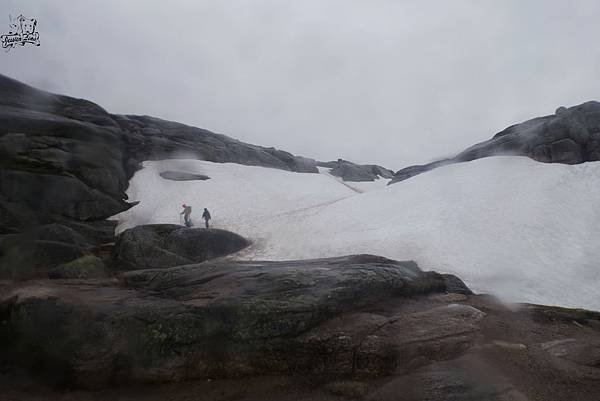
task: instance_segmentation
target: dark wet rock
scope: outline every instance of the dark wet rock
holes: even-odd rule
[[[319,166],[324,167],[331,168],[330,173],[335,176],[340,177],[345,181],[353,182],[372,181],[381,178],[389,179],[393,177],[394,172],[378,165],[360,165],[341,159],[337,161],[324,162],[319,163]]]
[[[535,321],[545,323],[556,323],[571,324],[575,323],[584,326],[592,324],[592,326],[594,321],[600,321],[600,312],[596,311],[591,311],[583,309],[576,309],[553,306],[526,305],[524,307]]]
[[[39,213],[52,214],[83,220],[92,219],[105,219],[125,209],[124,202],[118,201],[98,190],[87,186],[79,180],[71,177],[10,170],[0,170],[0,191],[9,201],[25,205]]]
[[[71,228],[64,225],[54,223],[37,227],[28,232],[24,233],[25,234],[36,240],[61,242],[74,245],[80,248],[85,248],[89,246],[89,244],[83,235]]]
[[[35,277],[47,277],[48,270],[87,254],[90,245],[82,234],[66,226],[54,223],[40,226],[20,233],[0,236],[0,278],[8,278],[23,279]]]
[[[80,222],[69,220],[60,220],[60,224],[56,223],[43,224],[23,231],[0,235],[0,279],[5,278],[21,279],[47,277],[50,270],[81,257],[93,253],[102,254],[101,248],[114,241],[114,230],[117,222],[107,221]],[[110,260],[105,254],[103,258]]]
[[[175,181],[184,181],[203,180],[207,180],[211,177],[204,175],[186,172],[174,171],[166,171],[158,173],[162,178]]]
[[[473,295],[472,291],[456,276],[449,274],[443,274],[444,279],[446,287],[448,292],[453,293],[467,295]]]
[[[446,291],[444,278],[435,272],[422,272],[413,265],[370,256],[362,256],[306,261],[278,262],[210,262],[167,269],[142,270],[123,273],[120,286],[115,281],[89,280],[32,281],[8,287],[0,297],[0,328],[4,331],[3,352],[15,354],[15,360],[25,363],[34,359],[38,366],[60,366],[64,371],[61,377],[72,384],[88,386],[104,386],[112,382],[135,381],[174,381],[185,379],[271,373],[325,372],[350,375],[357,367],[367,375],[385,374],[405,355],[401,349],[390,345],[395,339],[408,344],[415,353],[421,340],[435,345],[436,338],[449,345],[448,337],[458,335],[461,345],[478,330],[473,326],[482,313],[472,309],[448,308],[419,315],[391,318],[380,316],[363,320],[363,328],[351,329],[358,320],[344,315],[381,301],[407,299]],[[323,346],[330,350],[326,355],[322,353]],[[339,330],[347,332],[347,338],[339,334]],[[350,347],[356,348],[356,358]],[[337,352],[347,346],[347,352]]]
[[[341,177],[345,181],[355,182],[368,181],[373,181],[378,177],[370,171],[364,169],[359,166],[353,165],[349,163],[341,163],[340,165],[335,167],[331,170],[331,174],[335,176]]]
[[[191,158],[216,162],[226,162],[275,168],[292,171],[314,173],[318,172],[315,165],[307,163],[308,159],[298,158],[290,153],[272,148],[266,148],[241,142],[223,135],[202,129],[178,123],[147,116],[133,116],[111,115],[124,133],[123,138],[124,144],[130,158],[126,169],[131,175],[140,162],[147,160],[160,160],[170,158]]]
[[[442,167],[449,164],[456,163],[450,159],[446,159],[423,165],[416,165],[405,168],[396,172],[393,178],[389,184],[405,180],[414,176],[421,174],[439,167]]]
[[[529,401],[528,397],[516,388],[503,374],[484,362],[468,355],[453,361],[435,363],[403,376],[397,377],[390,381],[373,392],[366,400],[373,401],[420,401],[424,400],[431,401],[473,401],[477,400],[496,401]]]
[[[506,155],[527,156],[537,161],[551,163],[577,164],[589,161],[600,161],[600,102],[591,101],[569,108],[559,107],[554,115],[535,118],[525,122],[511,126],[498,133],[491,139],[473,146],[461,152],[455,157],[438,161],[424,165],[411,166],[398,171],[390,183],[398,182],[438,167],[453,163],[464,162],[497,155]]]
[[[114,242],[115,238],[115,230],[117,225],[117,221],[102,220],[94,221],[86,221],[62,220],[61,224],[72,229],[82,235],[89,244],[95,246],[107,243]]]
[[[48,275],[50,279],[83,279],[106,278],[110,276],[103,261],[98,257],[91,255],[86,255],[70,262],[59,266],[49,271]]]
[[[344,397],[344,399],[362,399],[366,396],[368,388],[366,384],[362,382],[346,380],[347,381],[337,381],[329,383],[323,387],[326,392],[327,392],[337,396]]]
[[[362,313],[351,314],[329,321],[300,337],[297,345],[291,355],[296,364],[306,363],[306,368],[314,373],[337,376],[350,373],[362,377],[370,377],[410,371],[431,361],[450,359],[458,356],[473,346],[479,340],[479,329],[478,322],[486,315],[481,311],[468,305],[452,304],[416,312],[403,312],[389,316],[373,313]],[[319,354],[336,362],[328,364],[316,364],[309,356]]]
[[[239,235],[225,230],[213,229],[194,229],[177,225],[155,224],[139,226],[125,231],[117,238],[113,252],[112,264],[114,268],[121,270],[132,270],[170,267],[201,262],[214,258],[234,253],[246,247],[250,243]]]
[[[12,234],[17,233],[28,227],[33,227],[37,225],[46,223],[50,221],[49,219],[39,219],[36,214],[32,212],[30,208],[17,202],[11,202],[7,201],[0,195],[0,235],[5,234]]]
[[[414,264],[366,256],[302,262],[206,262],[199,265],[126,273],[120,284],[115,280],[62,280],[29,282],[16,285],[0,281],[0,362],[0,391],[11,400],[63,399],[67,395],[80,399],[183,400],[209,398],[243,401],[274,399],[285,401],[356,399],[378,401],[498,401],[557,400],[597,401],[600,393],[600,369],[596,364],[598,332],[592,327],[572,323],[585,315],[579,310],[561,309],[561,320],[541,319],[531,311],[554,308],[534,305],[507,308],[492,297],[481,295],[446,294],[425,285],[436,274],[428,273],[415,279],[405,275],[406,286],[392,280],[387,269],[397,265],[403,274],[413,272]],[[73,385],[102,387],[108,384],[111,388],[98,391],[73,390]],[[47,380],[42,384],[22,367],[32,367]],[[48,383],[71,389],[68,394],[49,391]],[[126,381],[151,381],[152,385],[127,385]],[[186,377],[203,380],[183,381]],[[22,386],[14,384],[21,377]]]
[[[47,271],[52,268],[57,266],[65,261],[69,261],[84,255],[85,251],[75,245],[54,241],[49,241],[27,240],[24,242],[13,237],[3,237],[0,241],[0,278],[25,279],[47,276]],[[17,239],[18,243],[14,242]]]
[[[367,167],[374,174],[382,178],[389,179],[393,178],[394,174],[394,172],[393,171],[381,166],[377,165],[364,165],[366,169]]]
[[[565,338],[542,343],[538,346],[546,353],[538,356],[538,360],[547,360],[556,369],[560,371],[571,380],[581,379],[596,380],[600,380],[600,339],[596,338]]]

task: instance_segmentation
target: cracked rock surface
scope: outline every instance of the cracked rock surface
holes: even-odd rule
[[[375,256],[360,255],[340,258],[284,262],[237,262],[225,260],[165,269],[147,269],[123,273],[118,280],[42,280],[14,284],[3,290],[0,305],[3,333],[9,340],[2,346],[18,360],[26,361],[33,358],[44,366],[64,370],[64,378],[80,386],[104,386],[115,382],[138,381],[168,381],[212,377],[232,377],[249,374],[314,373],[340,376],[356,374],[371,376],[385,375],[405,365],[404,360],[420,353],[419,344],[432,344],[440,355],[452,355],[472,343],[477,331],[476,323],[484,314],[470,306],[451,305],[425,311],[393,316],[370,313],[354,315],[362,308],[390,299],[400,302],[407,298],[446,293],[448,277],[432,272],[423,272],[412,262],[398,262]],[[471,293],[464,284],[460,292]]]
[[[600,393],[600,369],[598,363],[599,313],[536,305],[503,305],[487,295],[474,295],[454,279],[431,272],[422,272],[412,262],[398,262],[366,255],[339,258],[285,262],[233,262],[221,260],[166,269],[130,271],[113,280],[43,280],[12,284],[0,282],[0,324],[1,350],[0,393],[7,401],[128,399],[132,401],[195,400],[242,401],[265,400],[290,401],[316,400],[415,401],[561,401],[566,400],[597,401]],[[22,368],[30,368],[35,374],[18,375]]]

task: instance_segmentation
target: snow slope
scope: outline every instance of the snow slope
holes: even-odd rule
[[[559,305],[600,310],[600,295],[597,289],[600,282],[600,163],[587,163],[579,165],[544,164],[520,157],[494,157],[442,167],[390,186],[382,180],[353,187],[322,170],[320,174],[302,174],[273,169],[193,160],[170,160],[144,163],[144,168],[133,176],[128,193],[131,200],[141,200],[139,205],[117,216],[120,230],[141,224],[156,223],[177,223],[182,202],[193,205],[197,224],[203,207],[210,208],[214,226],[237,232],[251,239],[254,245],[237,256],[241,258],[275,260],[325,257],[361,253],[370,253],[397,259],[413,259],[423,268],[457,274],[475,291],[495,294],[505,300]],[[162,179],[157,173],[165,170],[179,170],[209,175],[208,181],[176,182]]]

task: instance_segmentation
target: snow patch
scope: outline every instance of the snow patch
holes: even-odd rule
[[[526,158],[502,156],[445,166],[389,186],[386,179],[368,183],[343,183],[323,169],[317,174],[304,174],[266,168],[192,160],[172,160],[145,162],[144,168],[135,174],[128,190],[130,201],[140,200],[140,204],[116,217],[119,221],[118,230],[149,223],[178,223],[181,203],[192,204],[197,221],[203,208],[208,207],[213,217],[213,226],[236,232],[252,240],[253,245],[237,257],[244,259],[280,260],[328,257],[362,253],[369,253],[400,260],[413,259],[423,268],[456,274],[476,292],[492,293],[507,301],[549,304],[600,310],[600,299],[598,295],[600,248],[600,163],[586,163],[578,165],[544,164]],[[169,169],[207,175],[212,179],[205,181],[176,182],[162,179],[157,173]]]

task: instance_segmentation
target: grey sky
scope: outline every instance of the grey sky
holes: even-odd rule
[[[153,115],[202,127],[256,144],[274,146],[301,155],[326,160],[341,157],[358,162],[382,164],[394,169],[452,154],[512,124],[531,117],[553,113],[556,107],[600,98],[600,1],[457,0],[449,1],[334,0],[94,1],[51,1],[3,0],[0,6],[0,33],[8,30],[9,14],[38,19],[41,46],[17,48],[0,54],[0,72],[47,90],[93,100],[113,113]]]

